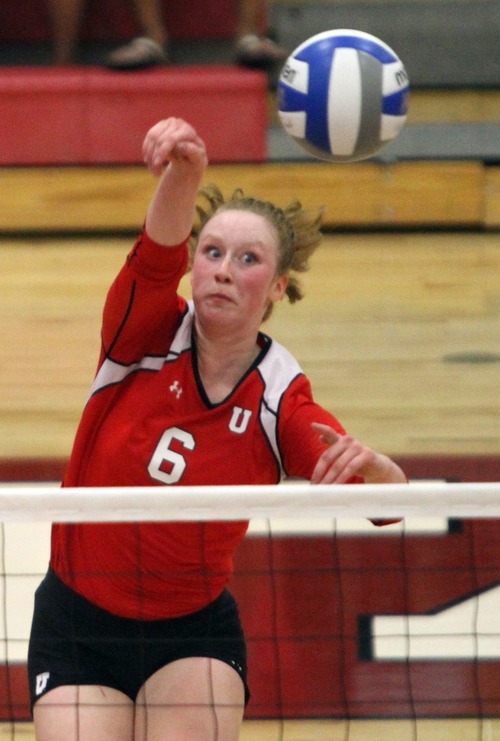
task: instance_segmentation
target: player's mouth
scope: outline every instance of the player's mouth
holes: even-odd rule
[[[229,296],[227,294],[216,292],[218,293],[213,293],[208,296],[209,299],[224,303],[224,302],[233,303],[234,303],[233,299]]]

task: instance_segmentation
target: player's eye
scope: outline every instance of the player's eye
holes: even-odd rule
[[[221,250],[217,247],[209,244],[205,246],[203,251],[205,255],[212,259],[218,259],[221,255]]]
[[[254,264],[258,262],[258,258],[256,254],[252,251],[248,251],[243,254],[241,259],[242,263],[246,265],[250,265]]]

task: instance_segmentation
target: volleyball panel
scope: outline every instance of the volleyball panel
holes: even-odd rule
[[[400,133],[406,121],[409,90],[408,77],[403,64],[395,52],[382,41],[366,33],[350,30],[322,32],[301,44],[290,56],[283,67],[278,84],[278,113],[285,131],[304,149],[316,157],[335,162],[357,161],[372,156]]]

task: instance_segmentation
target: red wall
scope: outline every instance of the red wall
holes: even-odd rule
[[[457,530],[437,535],[346,536],[316,537],[248,537],[239,547],[232,590],[238,600],[248,642],[251,698],[248,717],[410,717],[477,716],[500,713],[500,660],[468,661],[463,660],[373,661],[367,649],[369,617],[377,615],[430,615],[500,583],[500,520],[470,520],[457,523]],[[474,626],[464,625],[464,633],[474,631]]]
[[[500,584],[500,520],[478,520],[450,521],[449,531],[432,534],[348,535],[289,537],[248,536],[238,549],[231,589],[238,600],[248,642],[251,701],[247,711],[247,717],[406,717],[489,716],[500,714],[500,662],[497,658],[481,660],[434,660],[404,661],[372,660],[369,649],[371,615],[431,615]],[[401,460],[410,478],[449,478],[466,481],[499,480],[498,458],[444,458]],[[0,667],[0,719],[29,717],[25,669],[23,665]],[[0,461],[0,481],[59,480],[64,469],[64,461]],[[464,633],[474,628],[464,624]]]

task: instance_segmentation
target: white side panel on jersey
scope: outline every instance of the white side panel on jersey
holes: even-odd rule
[[[282,477],[284,473],[278,444],[277,429],[279,408],[283,394],[297,376],[302,373],[302,369],[293,356],[279,343],[272,341],[271,347],[263,360],[259,365],[258,369],[265,385],[264,398],[260,411],[260,420],[271,447],[279,463]]]
[[[119,383],[124,380],[127,376],[139,370],[157,371],[161,369],[165,361],[164,357],[154,357],[146,356],[139,361],[129,365],[123,365],[115,362],[107,358],[101,366],[97,374],[91,389],[91,396],[96,392],[110,385]]]
[[[184,351],[190,348],[191,344],[191,333],[193,317],[192,310],[192,305],[189,305],[189,310],[184,317],[180,327],[177,331],[169,352],[166,357],[160,356],[146,356],[134,363],[127,365],[118,363],[108,358],[102,364],[97,374],[91,389],[90,396],[107,386],[120,383],[129,375],[137,371],[160,371],[164,363],[174,359]]]
[[[192,328],[194,316],[194,305],[192,301],[188,301],[188,310],[185,315],[180,326],[177,331],[171,346],[167,357],[167,361],[173,359],[191,347],[192,341]]]

